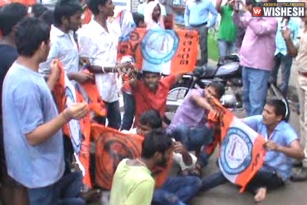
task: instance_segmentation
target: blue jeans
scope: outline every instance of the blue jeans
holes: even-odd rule
[[[224,40],[220,39],[219,41],[218,39],[218,45],[220,58],[222,58],[231,54],[235,52],[235,46],[234,42],[228,42]]]
[[[249,117],[250,116],[258,115],[262,114],[263,108],[265,104],[267,94],[268,82],[270,74],[270,72],[268,71],[257,69],[247,67],[243,67],[242,75],[243,87],[243,100],[244,106]]]
[[[110,127],[114,129],[119,129],[121,124],[121,118],[119,106],[119,101],[115,101],[110,103],[106,102],[105,102],[107,109],[107,115],[108,123],[108,127]],[[96,116],[95,119],[96,122],[97,120],[97,123],[104,125],[106,124],[106,118],[100,116]]]
[[[291,71],[291,69],[293,57],[292,57],[288,55],[284,55],[280,53],[278,53],[275,57],[275,65],[271,73],[270,80],[270,82],[277,84],[277,78],[279,69],[281,66],[282,77],[282,81],[280,86],[279,87],[281,91],[285,96],[287,95],[288,87]]]
[[[171,132],[172,137],[177,141],[180,141],[185,146],[188,151],[195,151],[199,149],[204,145],[209,145],[213,140],[214,134],[214,130],[210,128],[208,128],[205,124],[203,127],[197,128],[189,127],[183,124],[179,124],[181,125],[176,126]],[[202,164],[204,166],[207,164],[209,156],[202,152],[199,157],[199,160]]]
[[[185,205],[186,202],[194,197],[198,192],[201,185],[201,181],[198,177],[190,176],[184,176],[182,177],[169,177],[161,188],[154,191],[154,193],[152,203],[154,205]]]
[[[124,113],[121,128],[121,130],[130,130],[131,126],[132,126],[135,114],[135,101],[134,96],[125,92],[123,92],[124,108]]]
[[[261,168],[255,175],[247,185],[246,190],[251,192],[255,192],[258,189],[262,187],[266,187],[268,189],[274,189],[284,185],[284,181],[274,172],[266,169],[265,168]],[[202,179],[202,183],[200,191],[204,192],[223,184],[227,183],[228,181],[220,171],[218,172],[213,174]]]
[[[46,187],[38,188],[28,188],[28,194],[30,205],[82,205],[86,205],[85,200],[79,197],[80,192],[82,185],[82,174],[79,172],[73,172],[64,176],[56,183]]]

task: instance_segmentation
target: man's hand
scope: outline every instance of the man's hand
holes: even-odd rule
[[[80,57],[79,59],[79,63],[82,67],[91,65],[89,58],[85,57]]]
[[[93,74],[89,74],[80,72],[75,72],[77,73],[74,73],[71,80],[74,80],[81,84],[88,82],[94,82],[94,76]]]
[[[242,6],[242,11],[246,12],[250,12],[248,8],[243,2],[244,1],[239,1],[239,2]],[[237,1],[238,1],[239,0],[237,0]]]
[[[133,64],[132,64],[129,62],[123,62],[125,63],[120,63],[115,66],[115,70],[118,71],[120,70],[121,71],[125,73],[127,70],[128,68],[128,70],[132,71],[136,68],[134,68]]]
[[[187,151],[186,149],[181,142],[175,142],[174,148],[174,152],[177,153],[183,154],[188,152]]]
[[[267,141],[269,142],[266,142],[264,146],[265,146],[265,148],[269,151],[278,151],[278,147],[279,148],[277,144],[276,146],[276,143],[272,141]]]
[[[50,64],[51,72],[49,78],[50,79],[51,79],[56,82],[59,79],[60,75],[59,60],[55,59],[51,61]]]
[[[282,34],[283,38],[286,40],[291,40],[291,33],[290,28],[289,30],[286,26],[284,29],[283,27]]]
[[[71,106],[67,108],[63,111],[63,115],[65,119],[67,122],[73,119],[78,120],[84,117],[88,112],[88,107],[86,102],[82,102],[84,103],[76,103]]]

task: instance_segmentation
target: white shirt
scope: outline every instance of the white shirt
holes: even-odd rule
[[[45,76],[50,74],[50,62],[54,59],[59,59],[63,64],[64,68],[67,73],[76,72],[80,71],[79,70],[79,59],[78,48],[73,36],[73,32],[65,33],[56,27],[52,25],[51,27],[50,36],[50,50],[46,62],[41,63],[39,67],[39,72]]]
[[[108,32],[99,24],[93,19],[89,24],[83,26],[78,32],[78,40],[80,48],[80,56],[87,57],[91,60],[91,64],[96,66],[107,67],[113,67],[116,65],[117,55],[117,50],[118,42],[120,34],[120,28],[117,28],[118,24],[114,24],[107,22]],[[118,100],[118,92],[116,79],[117,73],[106,73],[104,74],[96,74],[95,77],[96,82],[101,98],[105,101],[110,103]]]

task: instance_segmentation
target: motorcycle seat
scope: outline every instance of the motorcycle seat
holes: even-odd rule
[[[204,70],[204,72],[202,76],[205,77],[213,77],[215,75],[217,68],[217,67],[215,64],[214,66],[210,65],[205,65],[207,66],[203,66]]]
[[[215,75],[217,68],[217,66],[203,65],[205,66],[196,66],[192,74],[193,75],[199,77],[213,77]]]

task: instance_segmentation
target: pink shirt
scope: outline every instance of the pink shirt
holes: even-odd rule
[[[240,57],[241,65],[247,67],[264,70],[271,71],[274,66],[274,55],[276,47],[275,40],[276,33],[278,25],[277,20],[273,17],[252,17],[251,12],[245,12],[241,18],[238,13],[234,13],[234,21],[242,26],[246,27],[246,31],[245,34],[240,51]]]

